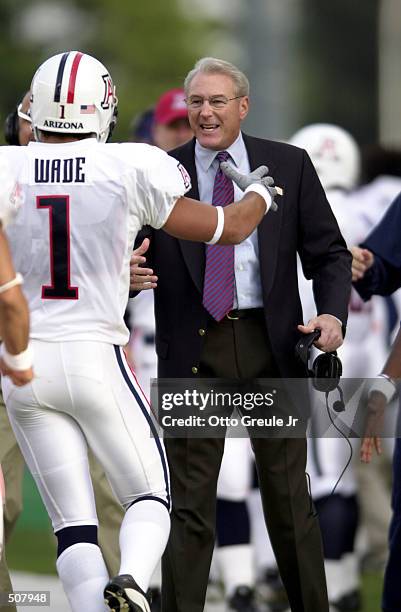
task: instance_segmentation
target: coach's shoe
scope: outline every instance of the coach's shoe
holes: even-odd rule
[[[150,602],[150,606],[151,612],[161,612],[161,592],[160,588],[156,587],[150,587],[147,592],[147,597]]]
[[[256,588],[257,599],[262,606],[267,606],[268,612],[286,612],[289,608],[289,603],[285,589],[278,571],[276,568],[270,568],[265,571],[263,578],[257,583]]]
[[[231,597],[228,602],[228,611],[247,612],[258,612],[258,608],[256,606],[254,595],[254,590],[247,586],[238,586]]]
[[[331,606],[334,612],[360,612],[362,609],[362,601],[361,594],[359,590],[355,590],[344,595],[338,600],[335,602],[331,602]]]
[[[105,602],[112,612],[151,612],[150,603],[145,593],[137,584],[131,575],[130,574],[119,575],[111,579],[104,589],[104,594]]]

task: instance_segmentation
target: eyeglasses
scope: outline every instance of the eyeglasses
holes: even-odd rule
[[[17,108],[17,113],[18,117],[27,121],[30,123],[32,122],[31,116],[30,115],[28,110],[28,113],[24,113],[21,109],[22,109],[22,103],[20,103]]]
[[[210,98],[206,98],[199,96],[192,96],[185,99],[187,106],[191,109],[198,109],[202,107],[205,101],[214,109],[223,109],[227,105],[229,101],[237,99],[244,97],[245,96],[238,96],[230,98],[224,96],[218,95],[220,96],[211,96]]]

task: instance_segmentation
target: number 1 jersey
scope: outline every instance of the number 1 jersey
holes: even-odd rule
[[[0,154],[6,157],[16,181],[20,207],[12,224],[7,229],[15,267],[24,277],[24,291],[29,303],[31,316],[31,337],[48,341],[85,340],[107,342],[123,346],[128,340],[129,334],[123,319],[128,298],[129,282],[129,262],[137,232],[146,224],[158,229],[164,225],[175,203],[190,187],[189,175],[178,162],[159,149],[148,145],[131,143],[115,144],[100,144],[92,138],[61,144],[30,143],[27,147],[1,147]]]

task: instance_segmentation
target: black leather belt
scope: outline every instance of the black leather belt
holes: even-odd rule
[[[260,317],[264,312],[263,308],[251,308],[249,309],[234,309],[228,312],[225,316],[227,319],[232,320],[246,319],[251,318]]]

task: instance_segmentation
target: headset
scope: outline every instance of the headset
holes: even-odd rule
[[[4,137],[8,145],[16,146],[15,145],[19,146],[19,126],[18,105],[6,118],[4,126]]]
[[[345,412],[345,406],[343,392],[339,384],[342,373],[342,363],[338,356],[336,351],[322,353],[315,358],[311,368],[309,368],[309,362],[311,349],[314,342],[320,337],[321,333],[320,329],[316,329],[309,334],[304,335],[297,343],[295,349],[296,354],[306,369],[307,375],[311,379],[313,388],[325,394],[327,414],[333,426],[347,442],[350,452],[349,458],[330,494],[333,495],[340,481],[350,464],[353,454],[352,446],[348,438],[340,428],[335,423],[330,413],[328,398],[330,392],[336,389],[338,390],[340,398],[333,403],[332,409],[337,413]],[[313,508],[311,493],[310,493],[311,505],[311,514],[315,515]],[[308,473],[309,491],[310,492],[310,478]]]
[[[317,391],[324,392],[327,397],[330,392],[337,389],[341,398],[333,403],[333,410],[338,413],[343,412],[345,408],[342,389],[339,385],[342,372],[342,363],[338,356],[336,351],[330,352],[325,352],[317,356],[313,362],[311,368],[309,368],[310,353],[313,343],[321,336],[321,332],[318,328],[312,332],[303,336],[296,345],[295,350],[297,356],[305,366],[308,377],[311,378],[312,385]]]

